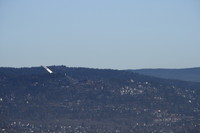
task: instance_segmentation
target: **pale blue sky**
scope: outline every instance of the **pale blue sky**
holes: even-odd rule
[[[124,69],[147,68],[175,68],[200,67],[200,0],[97,0],[8,0],[0,0],[0,66],[13,67],[24,67],[44,65],[64,65],[72,67],[82,67],[103,68]]]

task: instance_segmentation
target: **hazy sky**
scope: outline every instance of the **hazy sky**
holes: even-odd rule
[[[9,67],[24,67],[44,65],[64,65],[72,67],[112,68],[114,69],[157,68],[173,68],[200,67],[200,0],[0,0],[0,66]]]

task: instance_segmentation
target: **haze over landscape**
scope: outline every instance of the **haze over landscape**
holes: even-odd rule
[[[74,67],[107,68],[120,69],[159,68],[179,68],[200,67],[199,59],[200,39],[200,2],[197,0],[171,0],[165,1],[155,0],[151,1],[147,0],[142,1],[130,0],[123,1],[113,0],[106,1],[106,0],[97,1],[87,0],[70,1],[34,0],[28,1],[24,0],[12,1],[0,0],[0,66],[5,67],[25,67],[45,65],[64,65]]]
[[[200,64],[199,60],[200,40],[200,0],[167,0],[163,1],[157,0],[127,0],[123,1],[117,0],[103,0],[99,1],[89,0],[61,0],[57,1],[49,0],[22,0],[14,1],[0,0],[0,133],[200,133]]]

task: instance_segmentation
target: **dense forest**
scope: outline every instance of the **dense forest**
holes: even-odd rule
[[[51,133],[107,133],[132,133],[136,132],[141,133],[173,132],[180,133],[195,133],[200,132],[200,83],[156,78],[142,75],[128,71],[101,69],[77,68],[71,68],[63,66],[49,66],[53,73],[48,73],[43,67],[23,68],[0,68],[0,132],[7,133],[37,132],[44,133],[48,132]]]

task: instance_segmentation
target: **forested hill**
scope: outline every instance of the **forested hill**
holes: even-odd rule
[[[63,66],[49,66],[53,73],[48,73],[43,67],[23,68],[0,68],[0,132],[13,133],[30,132],[43,132],[78,133],[82,132],[93,133],[128,133],[137,132],[141,133],[156,132],[200,132],[200,83],[179,81],[177,80],[170,80],[151,77],[138,74],[128,71],[101,69],[77,68],[71,68]]]
[[[146,69],[130,70],[136,73],[144,74],[145,75],[157,77],[161,78],[170,79],[174,79],[186,81],[200,82],[200,67],[196,67],[198,68],[194,68],[178,69]]]

